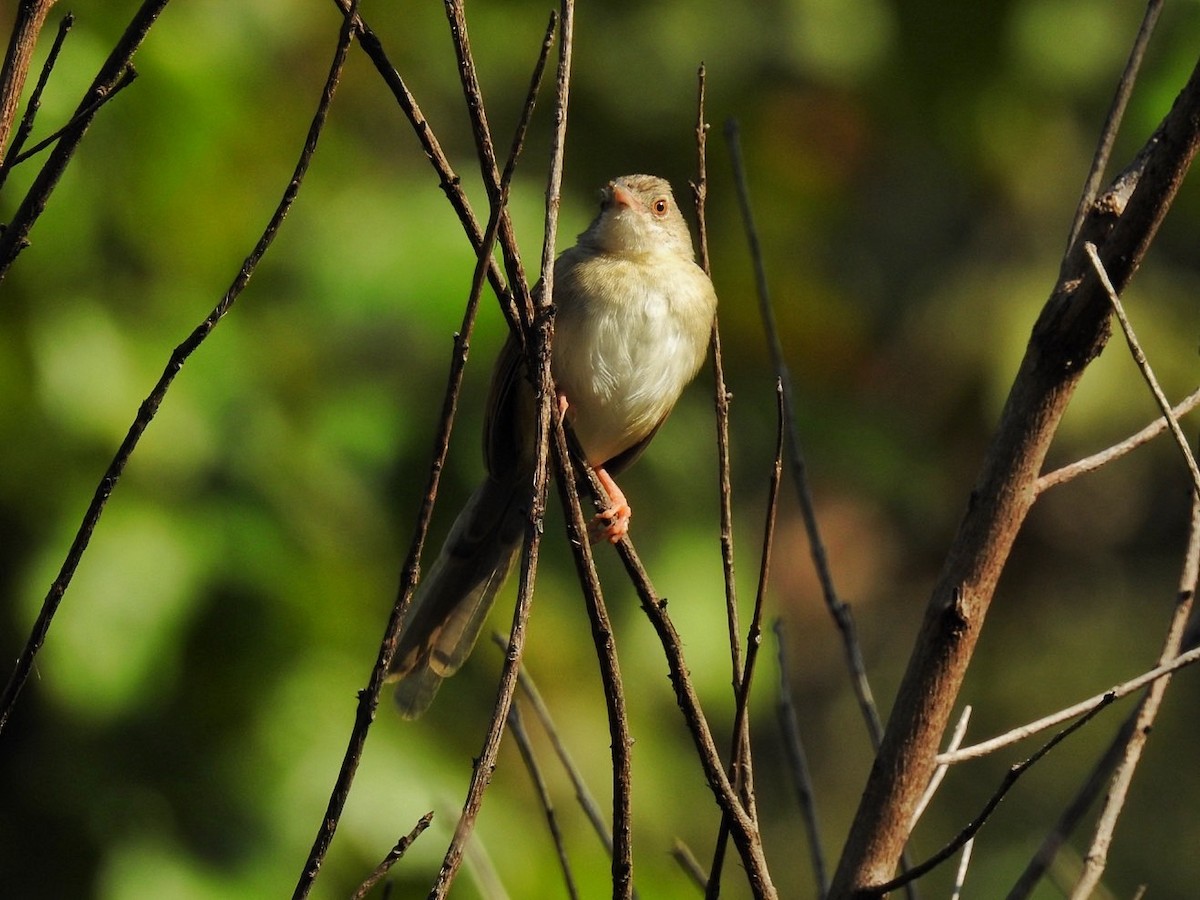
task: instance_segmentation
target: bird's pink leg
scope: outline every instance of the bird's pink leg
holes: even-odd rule
[[[589,536],[593,544],[606,539],[615,544],[628,533],[632,511],[622,491],[605,469],[596,467],[595,472],[609,499],[609,505],[595,516],[589,527]],[[561,419],[565,420],[569,402],[564,394],[559,393],[558,398],[558,412]]]
[[[589,533],[594,543],[603,538],[615,544],[628,533],[632,511],[622,491],[605,469],[599,467],[594,471],[609,497],[609,505],[594,518]]]

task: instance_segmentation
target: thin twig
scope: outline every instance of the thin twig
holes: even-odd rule
[[[761,548],[759,577],[747,640],[747,649],[744,668],[735,696],[735,711],[730,769],[733,781],[751,818],[757,822],[757,810],[750,742],[749,703],[751,685],[758,653],[762,643],[761,622],[769,576],[782,471],[784,427],[782,384],[777,380],[776,387],[777,415],[776,447],[769,483],[766,517]],[[707,893],[712,900],[720,895],[720,878],[729,826],[727,816],[722,816]]]
[[[612,764],[613,816],[611,853],[614,898],[631,898],[633,894],[632,867],[632,738],[612,626],[606,607],[588,536],[588,530],[578,494],[576,461],[584,458],[582,451],[571,452],[562,419],[556,415],[553,425],[554,455],[558,487],[567,523],[567,534],[584,597],[599,666],[609,726]]]
[[[1133,728],[1128,734],[1122,759],[1118,765],[1106,795],[1105,803],[1095,828],[1093,839],[1085,858],[1084,870],[1071,896],[1072,900],[1087,900],[1099,882],[1105,867],[1109,847],[1132,780],[1170,680],[1166,676],[1152,684],[1139,704]],[[1193,494],[1189,538],[1172,617],[1159,659],[1161,664],[1178,656],[1192,608],[1200,569],[1200,491]]]
[[[1132,92],[1145,51],[1163,5],[1163,0],[1150,0],[1103,126],[1090,169],[1070,230],[1066,255],[1069,255],[1088,211],[1096,199],[1127,104]]]
[[[1040,476],[1034,486],[1035,493],[1040,494],[1045,490],[1097,469],[1125,455],[1156,437],[1168,428],[1171,420],[1177,420],[1193,410],[1200,405],[1200,389],[1199,388],[1170,410],[1170,417],[1161,416],[1135,434],[1115,445],[1085,458]]]
[[[932,799],[949,769],[949,765],[944,763],[937,767],[925,793],[915,809],[910,827],[910,831],[914,828]],[[972,711],[971,706],[967,705],[963,711],[947,745],[946,752],[952,752],[960,747],[966,733]]]
[[[724,770],[712,734],[691,680],[679,636],[667,612],[666,603],[655,591],[630,539],[627,535],[615,545],[628,574],[641,600],[643,610],[650,619],[663,647],[676,699],[692,738],[708,784],[723,812],[729,814],[731,834],[746,869],[750,887],[756,898],[773,898],[778,896],[771,879],[756,823],[743,806],[738,793]],[[599,484],[592,474],[589,478],[594,496],[601,496]]]
[[[795,396],[778,329],[766,278],[765,265],[751,207],[737,121],[730,118],[725,129],[743,222],[754,266],[760,309],[774,369],[783,386],[790,455],[790,467],[810,546],[810,552],[821,586],[827,608],[839,630],[854,692],[873,748],[878,749],[882,735],[882,726],[868,680],[850,606],[837,594],[815,510],[795,412]]]
[[[51,48],[43,65],[37,82],[26,104],[25,112],[11,143],[5,151],[4,144],[4,134],[12,122],[0,122],[0,189],[4,183],[32,130],[40,105],[40,99],[56,63],[66,37],[74,22],[74,16],[69,12],[60,22]],[[20,25],[14,31],[10,45],[10,59],[6,59],[7,66],[14,51],[14,44],[21,39],[18,34]],[[0,81],[7,82],[10,76],[6,69],[4,77]],[[51,4],[40,4],[45,8]],[[16,60],[11,60],[12,64],[16,64]]]
[[[961,900],[962,892],[970,862],[975,839],[970,839],[962,846],[962,853],[959,866],[956,872],[950,900]]]
[[[547,286],[543,304],[538,310],[529,346],[530,371],[535,373],[535,395],[538,413],[536,419],[534,474],[529,517],[522,554],[517,599],[505,662],[501,671],[495,707],[480,754],[475,761],[466,799],[453,836],[430,894],[430,899],[446,897],[461,864],[465,845],[472,832],[493,771],[517,679],[533,592],[547,495],[550,453],[549,449],[554,391],[550,368],[553,313]],[[557,199],[561,175],[562,131],[565,125],[572,20],[570,3],[566,2],[559,23],[559,63],[556,82],[557,90],[554,114],[559,125],[553,144],[546,221],[546,243],[552,255],[557,225]],[[469,53],[457,45],[466,39],[465,26],[461,32],[452,28],[458,55],[470,61]]]
[[[676,838],[672,845],[671,854],[681,869],[693,884],[703,891],[710,880],[709,874],[705,872],[691,849],[680,839]]]
[[[409,122],[425,156],[439,178],[439,185],[459,219],[474,251],[478,254],[483,243],[484,234],[462,187],[459,176],[455,173],[432,128],[404,81],[390,61],[378,37],[358,13],[351,13],[351,0],[332,0],[345,15],[352,15],[359,45],[370,59]],[[518,322],[510,291],[501,269],[488,253],[488,278],[510,323]]]
[[[578,802],[611,857],[613,846],[612,836],[598,805],[589,790],[578,767],[570,755],[559,733],[549,709],[528,670],[522,666],[518,678],[520,687],[551,742],[552,746],[571,782]],[[507,648],[507,640],[495,633],[492,638],[502,650]]]
[[[951,752],[943,753],[935,757],[936,764],[954,764],[984,756],[1025,739],[1039,732],[1081,715],[1089,715],[1095,711],[1189,665],[1200,661],[1200,646],[1181,654],[1173,659],[1106,691],[1035,721],[1011,730],[986,741]]]
[[[400,839],[393,848],[356,890],[352,895],[352,900],[363,900],[380,880],[384,878],[390,870],[404,855],[409,847],[428,827],[431,823],[434,815],[432,811],[422,816],[410,833]]]
[[[731,394],[726,386],[718,317],[714,317],[711,339],[717,452],[717,471],[720,502],[720,544],[725,594],[726,616],[731,665],[730,675],[733,698],[736,707],[743,671],[740,630],[735,573],[729,428]],[[709,126],[705,120],[706,68],[702,62],[697,71],[697,112],[695,134],[697,149],[697,180],[691,184],[698,225],[700,265],[711,276],[706,221],[707,177],[706,145]],[[728,823],[722,818],[708,875],[707,896],[714,897],[719,893],[728,835]],[[737,782],[738,758],[749,759],[748,729],[735,733],[735,741],[746,740],[735,749],[730,771]]]
[[[55,0],[27,0],[16,5],[12,29],[3,64],[0,68],[0,163],[6,158],[6,148],[26,81],[38,39],[46,18],[54,4]],[[49,74],[43,68],[43,75]]]
[[[26,150],[11,153],[6,161],[5,176],[8,169],[33,157],[62,138],[69,131],[83,120],[92,118],[98,110],[135,81],[138,75],[133,66],[129,65],[121,73],[118,80],[109,92],[95,99],[89,107],[78,112],[64,125]]]
[[[335,784],[308,859],[294,893],[295,900],[300,900],[309,893],[335,832],[358,767],[370,726],[374,719],[386,675],[395,652],[402,623],[420,574],[420,561],[428,531],[453,428],[471,336],[486,273],[494,281],[497,271],[490,253],[499,232],[500,209],[493,207],[485,230],[476,248],[477,260],[460,330],[456,335],[429,474],[408,554],[403,565],[396,599],[387,622],[377,658],[367,685],[359,694],[355,721]],[[501,182],[500,203],[506,203],[510,184],[531,118],[537,91],[536,84],[531,87],[516,130]],[[345,14],[359,36],[364,33],[364,27],[352,6]],[[436,147],[436,139],[427,125],[419,130],[424,140]],[[545,42],[535,72],[540,72],[549,49]],[[469,220],[459,215],[465,226]]]
[[[72,124],[60,138],[31,186],[12,220],[0,235],[0,282],[19,254],[28,244],[28,235],[43,211],[62,174],[91,123],[100,100],[111,93],[124,76],[131,60],[169,0],[145,0],[105,61],[79,105]]]
[[[1094,244],[1086,242],[1085,249],[1105,290],[1122,329],[1133,358],[1165,418],[1177,445],[1180,449],[1192,478],[1194,491],[1200,492],[1200,472],[1190,446],[1171,410],[1170,405],[1157,380],[1139,343],[1116,291],[1110,280]]]
[[[529,773],[542,808],[563,874],[568,895],[574,900],[579,896],[574,880],[562,835],[549,791],[529,735],[524,726],[520,703],[513,702],[508,715],[508,724],[526,768]]]
[[[101,479],[59,571],[44,600],[41,609],[0,702],[0,732],[4,728],[18,696],[31,673],[35,658],[45,640],[53,619],[108,501],[143,434],[154,418],[173,381],[187,360],[230,310],[273,241],[297,194],[316,148],[339,78],[350,38],[348,29],[343,29],[323,91],[294,171],[281,199],[254,248],[244,262],[225,294],[210,313],[172,353],[159,380],[141,405],[125,437]],[[139,33],[143,36],[153,20],[134,20],[143,26]],[[127,32],[121,43],[136,45]]]
[[[827,896],[829,888],[828,870],[823,850],[811,772],[801,737],[798,717],[789,679],[790,666],[788,662],[783,621],[777,618],[773,626],[777,642],[779,678],[779,695],[777,703],[777,715],[801,814],[805,827],[818,900]]]

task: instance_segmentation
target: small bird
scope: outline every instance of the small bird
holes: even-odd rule
[[[553,298],[556,308],[551,365],[560,407],[611,501],[593,524],[593,533],[616,542],[628,531],[631,509],[612,477],[632,463],[644,450],[704,361],[718,303],[710,278],[695,261],[691,235],[667,181],[647,174],[616,178],[603,189],[599,214],[555,264]],[[456,672],[472,649],[496,595],[518,555],[528,518],[534,459],[534,404],[519,344],[510,336],[494,367],[484,434],[486,477],[459,514],[432,568],[420,583],[403,625],[388,679],[397,681],[396,703],[404,718],[417,718],[428,708],[442,680]]]

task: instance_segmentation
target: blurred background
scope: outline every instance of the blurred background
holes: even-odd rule
[[[472,253],[409,127],[365,55],[354,49],[312,168],[278,239],[231,313],[183,369],[112,497],[0,746],[0,892],[9,897],[219,898],[284,896],[294,886],[326,804],[394,596],[428,469],[451,346],[471,280]],[[1049,294],[1103,118],[1142,14],[1141,4],[1075,0],[774,0],[753,4],[668,1],[579,5],[559,248],[587,225],[606,179],[639,170],[669,177],[688,207],[698,63],[708,69],[709,229],[732,411],[738,588],[747,611],[754,589],[775,425],[773,383],[721,127],[737,118],[818,507],[838,587],[856,614],[870,677],[885,718],[926,600],[1037,312]],[[101,475],[172,351],[220,300],[286,187],[332,56],[341,16],[328,2],[207,0],[169,5],[134,60],[140,78],[100,113],[0,292],[0,659],[15,660]],[[975,707],[969,738],[981,739],[1085,697],[1152,666],[1175,598],[1188,506],[1188,479],[1175,449],[1164,440],[1040,499],[1017,543],[961,699]],[[442,858],[494,700],[500,653],[486,639],[422,721],[403,723],[383,704],[315,897],[345,897],[425,811],[435,822],[393,872],[393,897],[423,897]],[[633,536],[659,591],[667,597],[713,726],[727,747],[731,708],[721,580],[711,374],[706,368],[624,486],[636,511]],[[678,836],[708,865],[719,818],[672,697],[661,650],[612,552],[599,550],[634,733],[635,881],[643,897],[696,896],[668,854]],[[767,615],[783,621],[829,863],[835,862],[871,761],[870,744],[847,683],[838,636],[821,603],[790,481],[784,489]],[[1114,897],[1190,898],[1200,877],[1197,676],[1185,671],[1169,693],[1112,849],[1106,884]],[[554,497],[525,658],[602,807],[609,807],[609,741],[596,664]],[[1125,300],[1169,397],[1179,399],[1197,385],[1200,192],[1187,184]],[[566,896],[529,778],[507,737],[457,897],[497,897]],[[1062,745],[1021,782],[979,837],[966,893],[1002,896],[1131,706],[1126,701]],[[361,9],[409,84],[482,215],[486,209],[441,5],[364,3]],[[526,0],[469,4],[474,49],[497,145],[507,148],[551,6]],[[768,857],[783,896],[812,896],[812,878],[774,715],[778,668],[768,639],[754,696],[756,767]],[[1087,374],[1050,454],[1055,466],[1108,446],[1156,417],[1152,399],[1118,338]],[[1123,166],[1169,108],[1200,50],[1200,3],[1180,0],[1165,9],[1114,156]],[[37,138],[65,122],[137,5],[82,0],[38,117]],[[483,304],[432,544],[481,474],[479,436],[488,372],[506,327],[490,295]],[[967,822],[1031,744],[955,770],[914,837],[913,858],[927,857]],[[530,272],[539,258],[551,91],[547,89],[517,177],[512,209]],[[583,896],[606,896],[609,865],[540,736],[538,742]],[[0,193],[0,215],[10,220],[38,165],[26,162]],[[1056,876],[1069,883],[1089,828],[1061,855]],[[927,878],[926,896],[945,896],[952,866]],[[496,605],[495,629],[510,622],[512,586]],[[732,861],[725,896],[748,896]],[[39,45],[39,65],[65,7],[59,6]],[[15,3],[0,10],[7,35]]]

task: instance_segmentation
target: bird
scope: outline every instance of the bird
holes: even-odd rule
[[[632,509],[613,478],[641,455],[705,360],[718,302],[710,277],[696,261],[690,231],[667,180],[651,175],[628,175],[613,179],[602,189],[599,213],[554,264],[552,299],[556,309],[550,362],[560,410],[610,499],[593,523],[592,538],[618,542],[628,531]],[[431,569],[419,583],[401,628],[387,680],[397,682],[394,699],[403,718],[417,718],[427,710],[443,680],[456,672],[469,656],[494,600],[518,556],[528,520],[534,463],[535,408],[520,343],[510,334],[493,368],[483,439],[486,476],[458,515]]]

